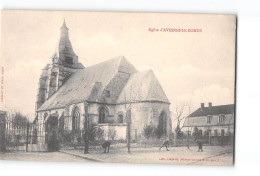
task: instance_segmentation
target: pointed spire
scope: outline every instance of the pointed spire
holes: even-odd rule
[[[66,24],[65,17],[63,23],[63,24],[61,28],[59,29],[64,29],[68,30],[68,28]]]

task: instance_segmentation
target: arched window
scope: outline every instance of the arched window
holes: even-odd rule
[[[158,124],[159,129],[162,133],[163,134],[168,134],[166,133],[167,131],[167,125],[166,114],[163,110],[160,114],[159,119],[159,126]]]
[[[97,122],[101,123],[105,123],[105,120],[108,113],[106,109],[104,108],[106,107],[102,107],[100,108],[99,109],[99,121]]]
[[[73,111],[72,118],[72,130],[79,130],[80,128],[80,112],[78,107],[75,107]]]
[[[124,117],[123,112],[120,111],[118,114],[118,123],[123,123],[124,121]]]

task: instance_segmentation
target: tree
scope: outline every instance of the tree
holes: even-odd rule
[[[177,125],[176,129],[175,127],[175,132],[177,136],[177,138],[179,138],[183,137],[183,132],[181,130],[180,126]]]
[[[199,135],[199,131],[197,127],[194,127],[192,135],[195,139],[196,141],[198,139]]]
[[[24,131],[22,132],[25,132],[27,125],[29,122],[28,118],[21,113],[20,112],[16,112],[13,116],[12,122],[12,126],[13,128],[18,130],[19,134],[21,129],[22,130]]]
[[[174,118],[174,121],[176,121],[176,127],[175,129],[176,137],[179,138],[183,136],[183,132],[181,130],[183,126],[183,122],[188,115],[189,115],[190,107],[190,102],[186,101],[184,101],[180,103],[175,103],[173,114]]]
[[[174,121],[178,122],[177,123],[176,127],[179,127],[181,130],[183,126],[183,123],[182,123],[185,118],[189,115],[190,102],[184,101],[185,102],[177,103],[175,104],[173,113],[174,117]]]

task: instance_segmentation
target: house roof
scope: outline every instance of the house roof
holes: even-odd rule
[[[230,114],[234,113],[234,106],[235,108],[234,104],[228,104],[230,105],[225,105],[215,106],[209,107],[199,108],[188,116],[191,117],[195,117],[202,116],[213,115],[226,114]]]
[[[195,111],[186,118],[183,126],[186,127],[193,127],[198,126],[196,127],[203,126],[215,126],[230,125],[234,124],[234,108],[235,108],[234,104],[229,104],[231,105],[225,105],[208,107],[200,108]],[[226,115],[224,121],[219,121],[219,115]],[[209,123],[208,124],[207,117],[208,115],[212,116],[211,122]]]
[[[52,109],[63,108],[67,105],[81,102],[86,101],[105,103],[112,104],[121,103],[125,103],[125,95],[127,95],[129,100],[130,93],[131,91],[131,101],[135,100],[142,101],[163,101],[169,103],[169,101],[166,96],[160,84],[152,71],[138,72],[133,65],[126,60],[123,56],[118,57],[78,71],[72,74],[68,80],[61,86],[59,90],[52,95],[37,111],[40,111]],[[110,96],[107,99],[106,91],[109,91]]]

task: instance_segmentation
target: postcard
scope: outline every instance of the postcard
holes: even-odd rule
[[[0,160],[54,161],[159,164],[206,165],[231,166],[234,162],[235,114],[236,33],[236,16],[229,14],[197,14],[163,13],[107,12],[17,10],[2,10],[1,31],[1,65],[0,69],[1,79],[0,143]]]

